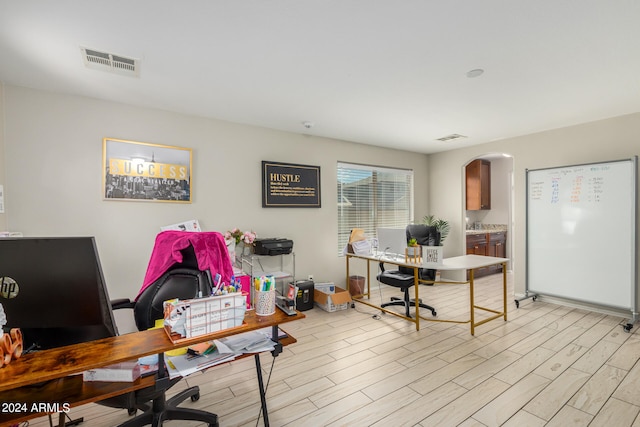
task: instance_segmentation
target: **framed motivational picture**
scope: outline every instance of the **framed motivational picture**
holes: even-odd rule
[[[192,150],[187,148],[107,138],[103,138],[103,196],[105,200],[118,200],[187,203],[191,203],[192,191]]]
[[[314,208],[321,207],[320,166],[313,166],[266,161],[262,161],[262,206],[267,208],[270,207],[290,207],[297,208],[301,207]]]

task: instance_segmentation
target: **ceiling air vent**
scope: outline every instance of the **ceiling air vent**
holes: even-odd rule
[[[81,52],[85,66],[89,68],[135,77],[139,77],[139,60],[92,49],[81,47]]]
[[[457,139],[466,138],[466,136],[458,134],[451,134],[437,139],[438,141],[445,142],[449,142]]]

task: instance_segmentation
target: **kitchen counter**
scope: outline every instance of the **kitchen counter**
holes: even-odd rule
[[[466,230],[466,235],[476,235],[490,233],[502,232],[506,232],[507,230],[507,226],[505,225],[486,225],[481,229],[475,230],[477,229],[470,229]]]

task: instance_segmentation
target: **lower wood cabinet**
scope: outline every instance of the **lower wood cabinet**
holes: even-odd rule
[[[472,254],[499,257],[506,257],[506,232],[500,231],[502,232],[490,232],[479,234],[471,234],[467,235],[467,245],[466,254]],[[502,265],[495,265],[488,267],[475,270],[474,277],[480,277],[492,274],[502,273]]]

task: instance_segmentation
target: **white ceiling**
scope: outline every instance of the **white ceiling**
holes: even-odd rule
[[[85,96],[277,129],[427,153],[437,152],[640,111],[640,1],[630,0],[259,0],[0,0],[0,80],[6,84]],[[80,46],[140,59],[140,77],[129,77],[86,68],[81,57]],[[454,133],[465,135],[465,139],[444,143],[435,139]],[[480,67],[486,71],[481,77],[467,78],[466,72]],[[301,124],[306,121],[314,123],[308,130]]]

